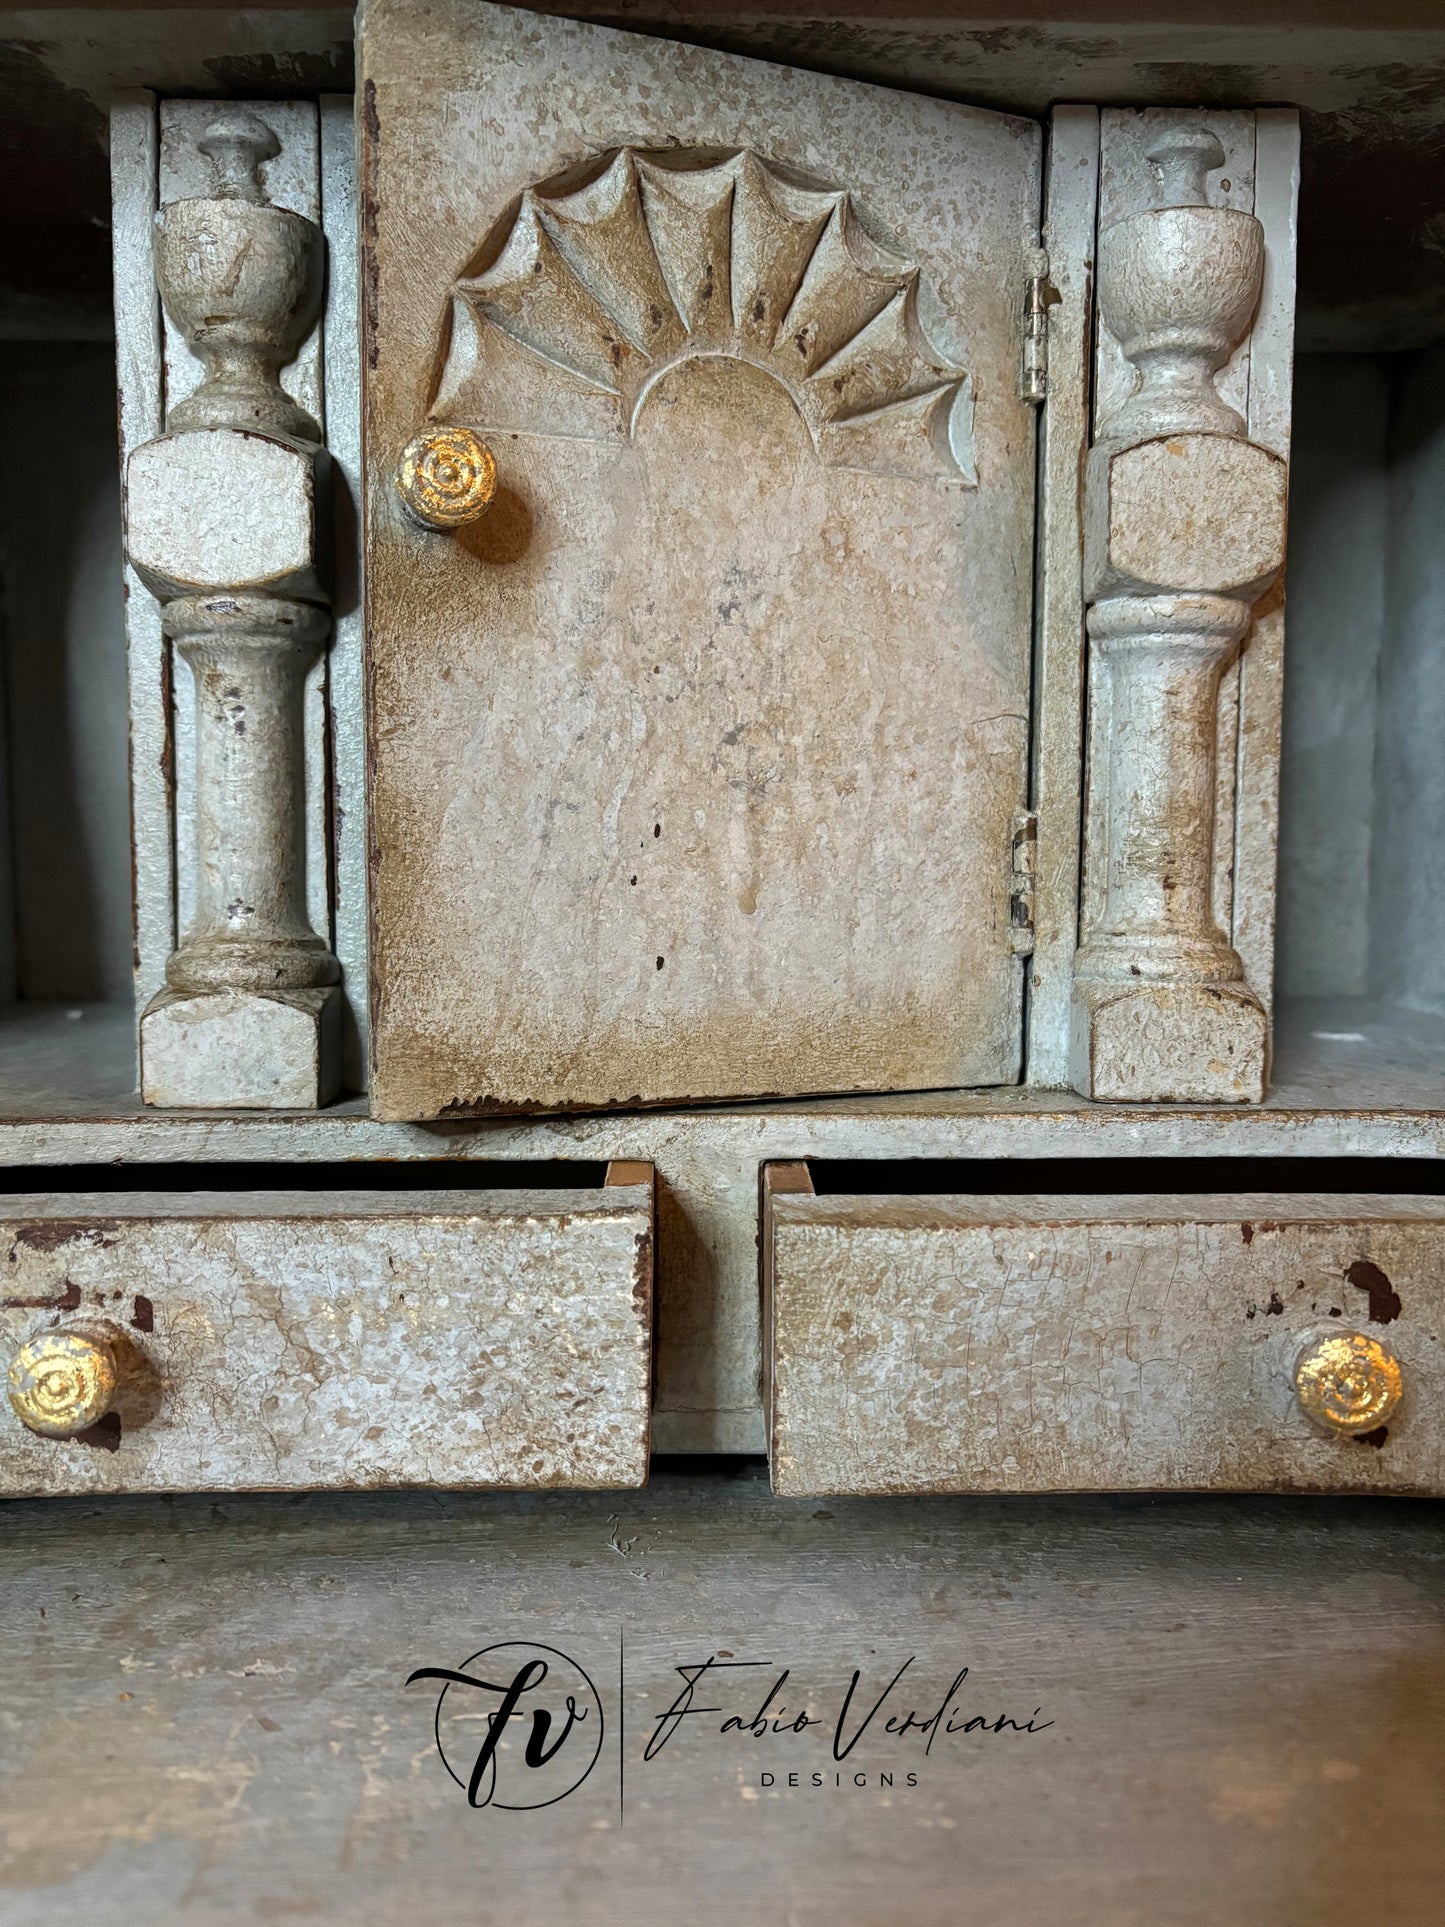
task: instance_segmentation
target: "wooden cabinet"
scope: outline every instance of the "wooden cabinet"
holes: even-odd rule
[[[1241,1337],[1200,1287],[1171,1309],[1128,1397],[1129,1338],[1105,1389],[1118,1423],[1069,1432],[1088,1399],[1067,1372],[1045,1443],[1017,1441],[1014,1314],[987,1339],[993,1420],[948,1455],[950,1346],[983,1312],[941,1285],[930,1320],[873,1286],[848,1240],[825,1317],[779,1275],[776,1326],[758,1313],[756,1174],[777,1159],[1441,1155],[1445,1048],[1415,972],[1411,1012],[1308,1013],[1276,1034],[1273,950],[1298,134],[1292,110],[1254,106],[1245,71],[1206,91],[1141,57],[1127,105],[1104,67],[1024,70],[1000,38],[939,79],[893,36],[870,85],[806,69],[840,57],[831,29],[776,42],[744,22],[734,41],[792,66],[465,0],[372,0],[359,25],[356,97],[217,99],[219,66],[117,104],[112,123],[136,904],[136,1017],[107,1023],[119,1070],[106,1081],[96,1026],[22,1005],[0,1053],[0,1138],[9,1161],[655,1158],[659,1174],[657,1441],[662,1451],[760,1451],[764,1352],[776,1339],[779,1483],[848,1432],[808,1420],[849,1351],[832,1319],[876,1315],[910,1442],[900,1489],[1205,1483],[1422,1489],[1418,1349],[1383,1446],[1298,1431],[1291,1296],[1256,1272],[1294,1233],[1238,1251]],[[332,1483],[612,1476],[624,1467],[597,1430],[560,1454],[547,1405],[476,1406],[438,1443],[405,1346],[358,1308],[318,1401],[279,1329],[254,1328],[286,1426],[257,1417],[218,1341],[109,1452],[13,1437],[15,1454],[90,1480]],[[380,1237],[422,1252],[431,1209],[326,1198],[266,1276],[331,1333],[309,1278],[334,1253],[341,1305],[390,1304],[365,1255]],[[1129,1326],[1110,1261],[1020,1284],[1018,1330]],[[234,1232],[156,1204],[144,1258],[170,1281]],[[452,1293],[416,1341],[468,1398],[467,1306]],[[566,1318],[530,1320],[541,1372],[594,1313],[585,1291]],[[635,1473],[647,1398],[620,1376],[606,1393]],[[53,1315],[70,1282],[57,1272],[5,1326],[14,1350]],[[232,1256],[199,1267],[214,1310],[247,1302]],[[573,1293],[586,1212],[555,1243],[558,1290]],[[180,1281],[155,1294],[152,1351],[186,1305]],[[1163,1267],[1189,1216],[1139,1230]],[[911,1218],[895,1228],[905,1255],[934,1248]],[[202,1447],[206,1399],[235,1431]],[[150,1202],[120,1208],[128,1252]]]
[[[26,1196],[0,1199],[0,1335],[8,1368],[0,1495],[397,1486],[536,1488],[642,1486],[648,1477],[654,1193],[650,1166],[614,1166],[609,1185],[589,1190]]]
[[[773,1485],[781,1494],[1193,1489],[1440,1494],[1445,1484],[1445,1200],[1392,1197],[1028,1197],[815,1195],[804,1165],[770,1165],[764,1190]]]
[[[370,1023],[369,1108],[385,1121],[1029,1083],[1119,1101],[1258,1102],[1267,1080],[1298,124],[1289,111],[1066,108],[1037,120],[469,0],[374,0],[360,21],[357,199],[350,194],[337,114],[246,103],[166,102],[151,166],[140,113],[116,142],[136,740],[152,744],[176,674],[195,702],[165,723],[179,751],[174,799],[149,755],[135,765],[143,908],[142,1091],[156,1107],[302,1109],[361,1079],[360,1041]],[[364,539],[359,596],[348,589],[358,510]],[[332,498],[343,566],[326,566]]]

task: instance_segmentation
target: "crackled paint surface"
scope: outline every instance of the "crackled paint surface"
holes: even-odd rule
[[[120,1383],[110,1415],[78,1440],[41,1439],[1,1412],[0,1494],[379,1486],[616,1487],[645,1484],[649,1430],[652,1221],[650,1184],[598,1192],[412,1194],[386,1205],[356,1194],[299,1194],[258,1209],[256,1199],[120,1199],[11,1200],[0,1226],[0,1336],[9,1357],[27,1338],[70,1317],[104,1317],[121,1335]]]
[[[1438,1412],[1444,1367],[1440,1280],[1445,1218],[1437,1199],[1253,1197],[1172,1199],[819,1197],[779,1193],[770,1173],[773,1480],[780,1493],[1189,1489],[1433,1493],[1445,1491],[1445,1439]],[[1295,1396],[1292,1371],[1300,1343],[1321,1324],[1378,1338],[1399,1361],[1404,1395],[1388,1426],[1360,1440],[1327,1436],[1308,1421]]]
[[[824,1090],[996,1084],[1019,1074],[1021,967],[1008,946],[1012,816],[1025,799],[1034,421],[1018,394],[1019,307],[1040,205],[1040,129],[1023,121],[561,21],[440,3],[369,8],[362,34],[375,1046],[374,1111],[387,1118]],[[498,457],[499,496],[485,518],[460,536],[427,536],[406,522],[392,481],[398,457],[429,415],[481,431]]]

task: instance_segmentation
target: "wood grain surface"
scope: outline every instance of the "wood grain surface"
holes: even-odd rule
[[[64,1502],[0,1506],[0,1913],[9,1927],[72,1927],[88,1918],[151,1927],[245,1927],[292,1920],[358,1927],[447,1920],[530,1927],[736,1927],[1320,1927],[1346,1904],[1382,1927],[1430,1927],[1445,1877],[1445,1510],[1431,1501],[773,1500],[759,1469],[740,1479],[658,1476],[646,1494]],[[541,1639],[583,1662],[615,1711],[619,1634],[626,1638],[626,1805],[619,1816],[615,1724],[592,1778],[548,1813],[472,1812],[433,1747],[434,1688],[402,1684],[416,1666],[456,1665],[494,1640]],[[649,1765],[641,1749],[682,1683],[675,1669],[719,1653],[791,1668],[789,1692],[831,1721],[854,1668],[875,1694],[910,1655],[919,1704],[968,1666],[962,1708],[1053,1720],[1037,1735],[941,1735],[934,1747],[870,1734],[846,1763],[868,1786],[832,1785],[831,1727],[759,1742],[695,1720]]]

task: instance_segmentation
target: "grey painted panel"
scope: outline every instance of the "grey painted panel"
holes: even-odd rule
[[[1386,622],[1380,665],[1379,729],[1375,771],[1376,810],[1372,854],[1370,987],[1417,1010],[1445,1011],[1445,721],[1445,354],[1443,346],[1404,364],[1396,379],[1391,416],[1389,530],[1386,558]]]
[[[0,580],[3,584],[5,708],[8,712],[17,990],[20,997],[77,1000],[129,995],[132,944],[126,738],[126,657],[122,615],[119,493],[115,454],[115,365],[108,343],[10,343],[0,369]],[[60,465],[64,487],[49,485]]]
[[[583,1191],[368,1195],[342,1192],[214,1197],[15,1197],[0,1208],[0,1333],[5,1361],[41,1334],[78,1329],[103,1348],[116,1386],[99,1425],[74,1437],[40,1437],[0,1407],[0,1494],[358,1486],[613,1487],[645,1484],[648,1459],[652,1296],[652,1183],[648,1181]]]
[[[1387,433],[1390,368],[1382,357],[1307,357],[1298,364],[1290,526],[1279,876],[1278,970],[1282,995],[1355,995],[1367,991],[1370,914],[1368,886],[1375,778],[1376,689],[1385,617],[1385,551],[1388,514]]]
[[[1184,1489],[1440,1493],[1445,1487],[1445,1428],[1442,1424],[1445,1206],[1439,1199],[1241,1194],[1225,1198],[812,1196],[801,1165],[769,1169],[764,1233],[771,1312],[771,1434],[774,1486],[781,1494]],[[1311,1346],[1346,1367],[1320,1403],[1340,1429],[1312,1421],[1296,1367]]]

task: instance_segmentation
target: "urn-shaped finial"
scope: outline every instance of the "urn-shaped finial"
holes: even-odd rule
[[[1102,231],[1099,256],[1099,300],[1104,319],[1140,376],[1133,392],[1100,426],[1099,439],[1119,446],[1176,434],[1211,433],[1239,437],[1246,433],[1243,419],[1218,393],[1214,378],[1248,330],[1260,296],[1264,265],[1263,232],[1253,214],[1206,204],[1207,177],[1225,164],[1225,151],[1217,136],[1199,122],[1181,122],[1164,131],[1145,155],[1158,179],[1161,205],[1126,217]]]
[[[215,170],[214,197],[176,201],[158,215],[155,248],[157,284],[168,315],[206,371],[195,391],[167,411],[169,430],[211,427],[251,429],[313,444],[322,440],[318,423],[280,386],[280,370],[292,360],[317,320],[322,295],[323,245],[319,227],[301,215],[268,204],[260,178],[260,165],[280,151],[274,132],[255,114],[237,111],[219,114],[198,144]]]
[[[215,176],[215,198],[223,200],[239,200],[258,205],[264,204],[266,199],[259,172],[261,165],[279,154],[279,143],[273,130],[255,114],[239,109],[218,115],[197,144],[199,150],[211,160]]]
[[[1216,134],[1199,123],[1179,123],[1169,128],[1148,150],[1145,158],[1154,170],[1160,189],[1158,206],[1163,207],[1201,207],[1207,205],[1206,184],[1208,175],[1222,168],[1226,159],[1225,149]]]

